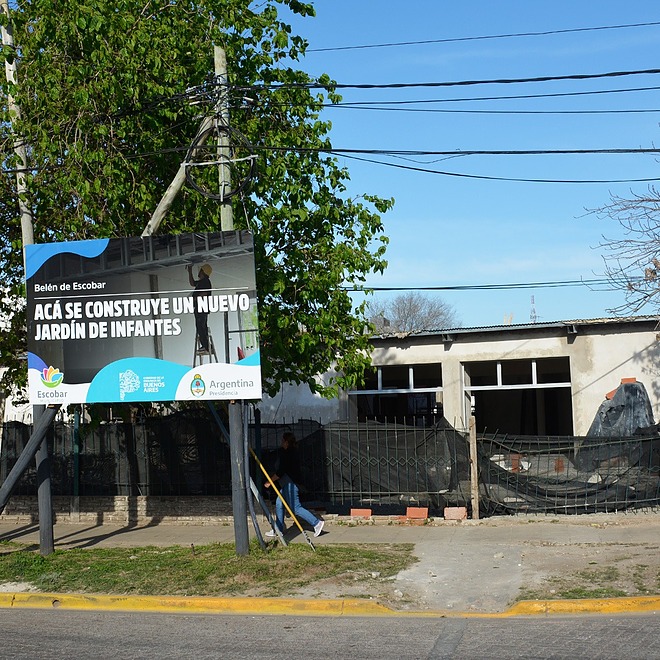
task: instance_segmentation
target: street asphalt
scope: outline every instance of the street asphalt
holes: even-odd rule
[[[660,547],[660,511],[566,516],[516,516],[457,521],[431,520],[422,526],[376,519],[366,521],[328,518],[323,534],[313,540],[313,544],[412,543],[419,562],[398,575],[391,585],[393,592],[401,596],[401,606],[393,609],[372,600],[318,595],[313,598],[191,598],[75,595],[33,593],[0,586],[0,607],[46,607],[199,612],[350,615],[499,616],[570,613],[660,612],[660,595],[601,599],[525,601],[515,603],[522,585],[538,584],[554,568],[569,573],[606,549],[608,557],[622,556],[633,547],[658,557]],[[57,523],[54,530],[56,548],[83,548],[194,545],[234,541],[234,529],[232,524],[141,524],[133,526]],[[14,541],[39,546],[39,524],[0,522],[0,541]],[[306,543],[302,535],[291,531],[286,537],[293,543]]]

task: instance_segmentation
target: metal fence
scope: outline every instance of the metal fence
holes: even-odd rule
[[[660,502],[660,439],[657,435],[622,438],[587,437],[552,437],[483,435],[479,439],[480,475],[485,502],[495,511],[517,512],[570,513],[607,512],[635,508],[657,507]]]
[[[466,434],[456,431],[445,420],[428,427],[382,422],[340,422],[324,425],[310,420],[263,425],[252,419],[249,424],[249,440],[268,468],[284,431],[291,431],[299,438],[302,467],[301,500],[342,513],[355,506],[371,508],[376,513],[401,513],[408,506],[428,506],[431,515],[441,515],[445,506],[471,506],[469,443]],[[658,436],[633,438],[597,438],[482,435],[478,439],[479,493],[481,514],[528,512],[574,513],[618,510],[634,507],[654,507],[660,503],[660,440]],[[229,449],[220,425],[208,409],[200,408],[162,417],[147,418],[135,423],[109,423],[93,425],[54,424],[48,437],[52,460],[52,488],[55,495],[83,495],[228,496],[232,493]],[[28,440],[31,428],[19,422],[4,423],[0,459],[0,482],[4,480]],[[15,492],[24,495],[36,495],[36,469],[27,469]],[[256,483],[263,482],[256,470],[252,473]]]

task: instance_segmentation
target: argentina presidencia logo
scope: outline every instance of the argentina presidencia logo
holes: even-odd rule
[[[205,392],[206,386],[203,380],[199,374],[195,374],[190,387],[192,395],[197,397],[202,396]]]

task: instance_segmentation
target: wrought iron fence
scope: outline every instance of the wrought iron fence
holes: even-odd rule
[[[375,513],[400,512],[405,506],[428,506],[431,515],[441,515],[444,506],[471,506],[469,443],[466,435],[452,428],[445,420],[427,427],[385,422],[340,422],[324,425],[308,419],[284,424],[263,424],[250,420],[249,440],[268,468],[284,431],[291,431],[299,438],[302,469],[301,500],[341,512],[353,506],[370,507]],[[627,438],[535,437],[492,435],[478,436],[479,493],[481,514],[524,512],[572,513],[621,510],[632,507],[652,507],[660,504],[660,440],[659,436]],[[52,487],[54,495],[165,495],[170,496],[231,495],[231,475],[229,451],[224,432],[208,409],[202,408],[135,422],[91,425],[55,424],[48,437],[52,459]],[[30,426],[15,422],[4,424],[0,456],[0,482],[4,480],[29,438]],[[36,470],[31,466],[20,481],[16,494],[36,495]],[[252,474],[256,484],[263,481],[256,469]]]

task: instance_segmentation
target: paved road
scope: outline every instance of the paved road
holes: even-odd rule
[[[651,660],[660,658],[660,637],[657,615],[642,615],[567,617],[539,617],[519,619],[449,619],[409,617],[344,617],[235,616],[184,615],[36,610],[3,610],[0,616],[0,658],[50,659],[54,657],[114,659],[148,659],[213,658],[288,660],[302,659],[335,660],[358,658],[362,660],[454,659],[458,660],[541,659],[567,659],[596,658],[603,659],[640,658]]]

